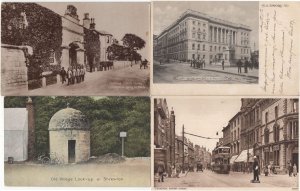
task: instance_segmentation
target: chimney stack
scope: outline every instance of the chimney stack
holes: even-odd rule
[[[94,31],[95,27],[95,19],[93,18],[91,18],[90,29],[93,29]]]
[[[89,13],[85,13],[84,16],[83,22],[83,26],[88,29],[89,29],[90,25]]]
[[[35,125],[34,108],[33,103],[31,98],[29,96],[28,99],[26,103],[26,107],[28,114],[28,159],[29,161],[34,159],[35,155]]]

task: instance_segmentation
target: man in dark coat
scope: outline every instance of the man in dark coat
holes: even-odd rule
[[[222,60],[222,70],[224,70],[224,60]]]
[[[259,182],[259,166],[258,161],[256,156],[254,156],[253,169],[254,177],[253,182]]]
[[[238,73],[242,73],[241,72],[242,63],[240,59],[239,59],[237,63],[238,71]]]
[[[67,74],[64,68],[63,66],[60,72],[62,83],[63,85],[66,80],[66,76]]]
[[[248,73],[248,70],[249,62],[246,58],[244,65],[244,73]]]

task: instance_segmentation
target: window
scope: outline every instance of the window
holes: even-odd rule
[[[279,165],[279,157],[280,153],[279,150],[277,150],[273,152],[274,154],[274,165],[280,166]]]
[[[273,127],[274,142],[278,142],[279,141],[280,131],[280,126],[277,124],[276,123]]]
[[[269,123],[268,122],[268,112],[266,112],[265,115],[265,124]]]
[[[269,130],[266,126],[264,133],[264,140],[265,144],[268,144],[269,142]]]
[[[210,46],[210,51],[212,51],[212,46]]]
[[[298,139],[298,121],[293,121],[289,122],[289,135],[290,139]]]
[[[205,51],[205,44],[203,44],[203,51]]]
[[[204,54],[202,58],[205,59],[205,55]]]
[[[203,40],[206,40],[206,34],[203,34]]]
[[[293,113],[297,113],[298,111],[298,103],[299,105],[298,99],[293,99],[292,102],[292,111]]]
[[[278,106],[276,106],[275,109],[275,119],[279,118],[278,117]]]
[[[195,54],[192,54],[192,58],[195,59]]]
[[[198,36],[199,41],[201,37],[199,33]]]
[[[195,50],[195,44],[192,44],[192,50]]]
[[[216,53],[216,46],[214,46],[214,50]]]
[[[195,25],[195,21],[192,21],[193,25]]]
[[[221,47],[219,45],[219,51],[221,51]]]

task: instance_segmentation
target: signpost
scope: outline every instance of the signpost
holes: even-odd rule
[[[122,157],[124,157],[124,138],[128,137],[127,136],[127,132],[120,132],[120,137],[122,140]]]

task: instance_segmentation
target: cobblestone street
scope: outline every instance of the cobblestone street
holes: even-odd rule
[[[247,84],[258,83],[258,71],[250,71],[252,76],[246,76],[243,72],[241,75],[237,74],[237,68],[227,68],[223,71],[219,68],[217,66],[213,67],[206,68],[205,70],[195,69],[191,67],[189,63],[164,63],[163,62],[161,66],[158,62],[154,62],[153,71],[154,71],[153,76],[154,83],[162,83],[181,84],[186,83],[191,84],[195,83],[206,84]]]
[[[297,183],[298,177],[290,177],[287,175],[277,175],[267,176],[261,175],[260,178],[261,183],[249,183],[253,178],[253,174],[249,173],[244,174],[240,172],[231,172],[228,174],[218,174],[209,170],[204,170],[204,172],[189,172],[186,176],[179,178],[166,178],[164,182],[156,182],[154,187],[214,187],[293,187],[293,188],[297,187]]]

